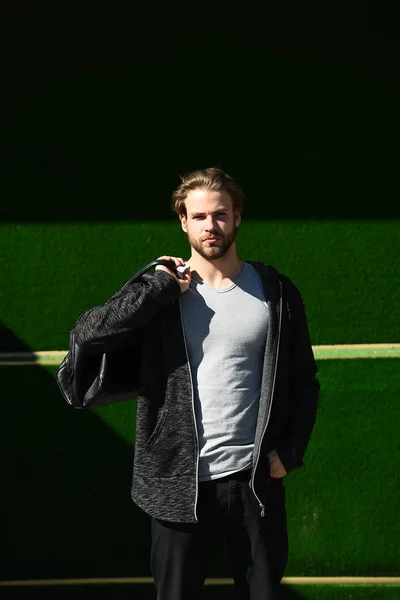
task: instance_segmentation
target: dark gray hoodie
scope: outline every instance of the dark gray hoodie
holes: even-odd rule
[[[110,298],[104,305],[93,308],[79,317],[75,330],[76,342],[85,352],[100,353],[127,350],[135,346],[140,348],[140,363],[133,366],[138,372],[137,420],[132,491],[132,498],[146,513],[160,519],[178,522],[195,522],[198,485],[198,442],[194,410],[192,385],[179,308],[180,287],[174,278],[166,272],[160,270],[151,275],[145,275]],[[254,448],[251,487],[258,501],[263,514],[269,487],[269,469],[267,453],[275,447],[287,471],[300,467],[315,423],[320,383],[316,378],[317,369],[312,350],[304,308],[300,293],[293,283],[274,268],[260,263],[250,263],[257,269],[262,281],[269,314],[269,323],[265,351],[259,409]]]

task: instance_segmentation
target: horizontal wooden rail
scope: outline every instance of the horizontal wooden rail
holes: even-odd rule
[[[382,344],[363,344],[341,345],[321,345],[313,346],[314,355],[317,360],[350,359],[357,359],[364,358],[368,359],[377,358],[400,358],[400,343],[384,343]],[[58,366],[66,355],[67,351],[63,350],[61,351],[41,351],[19,352],[4,352],[0,353],[0,366],[24,366],[32,364],[36,364],[46,366]]]
[[[31,587],[54,586],[102,585],[135,584],[152,584],[154,580],[150,577],[112,577],[108,578],[81,578],[59,579],[40,579],[20,580],[0,581],[0,587]],[[382,577],[340,576],[314,577],[284,577],[281,582],[286,585],[393,585],[400,585],[400,577]],[[233,579],[229,578],[208,578],[205,582],[206,585],[233,585]]]

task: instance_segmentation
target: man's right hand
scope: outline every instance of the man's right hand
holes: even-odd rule
[[[162,265],[157,265],[155,270],[163,270],[173,276],[180,286],[181,290],[181,293],[183,293],[189,289],[191,280],[191,273],[189,269],[185,272],[182,279],[178,278],[173,271]],[[185,263],[182,258],[173,257],[169,256],[162,256],[158,258],[166,260],[173,262],[177,266],[185,266]]]

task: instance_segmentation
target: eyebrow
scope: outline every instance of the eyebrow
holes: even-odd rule
[[[210,213],[212,214],[216,214],[222,212],[227,212],[228,209],[225,207],[220,207]],[[194,212],[189,214],[192,217],[198,216],[202,216],[206,213],[202,212]]]

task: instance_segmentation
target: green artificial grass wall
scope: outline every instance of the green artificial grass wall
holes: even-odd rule
[[[0,319],[21,341],[34,350],[62,350],[67,348],[69,332],[81,312],[102,303],[117,290],[143,265],[163,254],[171,254],[188,258],[188,245],[177,221],[156,221],[150,222],[101,223],[44,225],[36,224],[10,224],[0,229],[1,278],[4,283],[0,296]],[[313,344],[399,342],[400,326],[396,310],[400,302],[398,241],[400,237],[400,221],[246,221],[245,217],[239,229],[238,248],[240,256],[247,260],[260,260],[274,265],[295,282],[302,292],[306,306]],[[9,340],[0,340],[0,351],[12,350]]]
[[[383,360],[319,361],[319,379],[321,383],[321,393],[317,421],[303,468],[291,474],[287,480],[288,522],[292,546],[287,574],[298,575],[399,575],[399,555],[400,525],[398,510],[400,503],[400,449],[398,441],[398,432],[400,420],[400,405],[398,401],[400,392],[399,361],[395,359]]]
[[[54,380],[54,368],[30,367],[1,367],[2,388],[1,455],[7,457],[2,470],[3,493],[1,501],[4,518],[4,557],[1,568],[3,579],[38,577],[149,576],[149,518],[130,500],[130,491],[135,421],[135,402],[131,401],[89,411],[76,411],[65,403]],[[286,482],[290,553],[286,576],[343,575],[399,575],[398,557],[400,489],[398,430],[400,420],[398,359],[368,360],[319,361],[319,373],[322,389],[317,422],[303,468],[289,475]],[[209,577],[230,576],[230,570],[222,545],[215,557]]]
[[[400,596],[400,586],[370,586],[348,585],[281,585],[281,600],[398,600]],[[233,589],[228,587],[215,587],[211,586],[203,591],[202,600],[234,600]],[[135,597],[141,600],[149,600],[153,597],[149,589],[148,595],[143,594]]]

